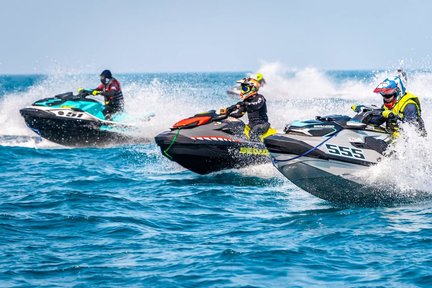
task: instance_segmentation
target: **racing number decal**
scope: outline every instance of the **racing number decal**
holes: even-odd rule
[[[335,145],[331,144],[326,144],[326,147],[329,153],[332,154],[339,155],[347,157],[362,159],[365,159],[361,149],[358,149],[340,146]]]

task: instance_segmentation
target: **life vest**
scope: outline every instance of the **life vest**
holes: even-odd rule
[[[424,125],[421,116],[421,107],[419,98],[413,94],[408,92],[400,98],[393,107],[391,110],[384,105],[381,107],[385,110],[389,110],[395,115],[399,117],[403,121],[405,116],[404,111],[407,105],[412,104],[416,105],[417,111],[418,121],[419,127],[422,131],[424,129]],[[393,138],[397,138],[399,135],[399,129],[396,120],[387,119],[386,125],[393,133]]]
[[[119,81],[114,78],[113,78],[106,84],[102,84],[96,89],[103,92],[111,92],[111,90],[116,90],[115,94],[110,96],[104,95],[105,105],[112,106],[110,107],[122,110],[124,105],[124,101],[122,92],[121,90]]]
[[[397,115],[400,119],[404,120],[404,113],[403,113],[405,109],[408,104],[413,104],[415,105],[417,109],[418,117],[421,117],[421,107],[419,98],[413,94],[409,92],[408,92],[403,96],[402,96],[400,100],[396,102],[396,103],[392,109],[388,109],[384,104],[382,109],[387,110],[391,110],[393,114]]]
[[[109,92],[111,91],[112,87],[116,87],[118,89],[116,93],[112,96],[110,97],[106,97],[109,99],[105,99],[107,105],[120,106],[121,108],[124,104],[123,95],[120,87],[120,83],[114,78],[110,80],[104,88],[104,91]]]

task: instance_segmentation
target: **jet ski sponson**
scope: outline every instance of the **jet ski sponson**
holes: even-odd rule
[[[216,114],[214,110],[212,110],[180,121],[173,125],[169,131],[163,132],[155,137],[155,141],[159,145],[164,156],[176,162],[185,168],[199,174],[205,174],[225,169],[245,167],[245,166],[269,162],[270,161],[269,154],[263,143],[250,141],[245,134],[248,128],[241,120],[223,115]],[[270,129],[263,138],[275,132],[274,129]]]
[[[147,140],[130,133],[134,129],[129,125],[120,123],[125,117],[124,113],[119,113],[113,116],[113,121],[106,120],[102,112],[104,105],[99,101],[86,97],[89,93],[81,93],[74,96],[72,92],[68,92],[51,97],[39,100],[35,102],[30,106],[19,110],[28,127],[43,138],[62,145],[71,146],[101,146],[125,143],[139,143]]]
[[[384,191],[365,185],[364,178],[358,177],[358,172],[378,163],[381,159],[391,139],[390,133],[382,127],[375,127],[367,124],[371,117],[382,111],[373,107],[366,107],[353,118],[348,116],[334,115],[318,117],[314,120],[302,121],[296,121],[286,126],[283,134],[277,134],[266,138],[264,142],[271,155],[273,164],[283,175],[300,188],[322,199],[340,203],[367,204],[375,203],[384,200],[392,200],[393,195],[388,191]]]

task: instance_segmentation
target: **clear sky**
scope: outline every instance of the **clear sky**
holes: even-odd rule
[[[377,69],[397,66],[401,59],[412,68],[430,68],[432,45],[432,1],[422,0],[361,0],[357,1],[339,0],[147,0],[0,0],[1,43],[0,48],[0,74],[17,73],[45,73],[54,69],[70,69],[82,72],[94,72],[106,67],[118,72],[238,71],[255,70],[264,62],[277,62],[292,68],[315,67],[322,69]]]

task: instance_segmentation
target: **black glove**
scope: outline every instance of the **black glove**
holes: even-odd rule
[[[229,114],[238,109],[237,104],[230,106],[226,108],[227,112],[227,114]]]

